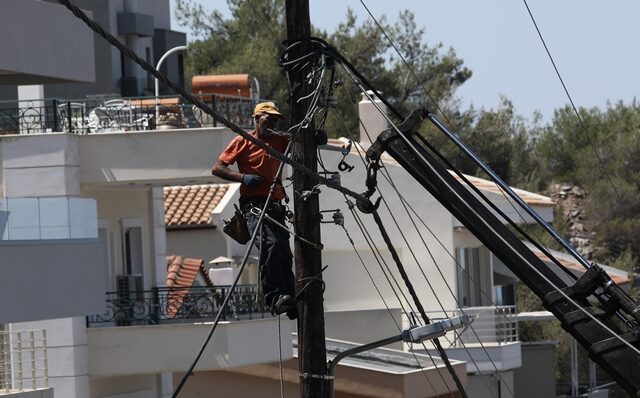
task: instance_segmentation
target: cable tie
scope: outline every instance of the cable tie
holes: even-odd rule
[[[304,378],[311,378],[325,380],[333,380],[335,377],[331,375],[323,375],[307,373],[301,373],[300,372],[299,377]]]

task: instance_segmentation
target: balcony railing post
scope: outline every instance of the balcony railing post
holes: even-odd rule
[[[159,291],[158,287],[153,287],[152,290],[152,306],[151,315],[153,323],[157,325],[158,324],[160,323],[160,308]]]
[[[67,101],[67,123],[68,133],[73,133],[73,125],[71,121],[73,120],[71,112],[71,101]]]
[[[54,133],[59,131],[59,127],[58,108],[58,102],[57,98],[52,100],[53,107],[52,111],[53,115],[53,129]]]
[[[1,350],[2,367],[3,375],[2,384],[4,392],[8,393],[10,391],[12,383],[10,378],[11,376],[10,367],[11,369],[11,353],[10,346],[11,348],[10,335],[7,333],[2,333],[2,346]]]
[[[34,332],[33,330],[29,332],[30,343],[29,341],[30,347],[31,373],[32,389],[36,389],[36,367],[35,344],[35,339]]]
[[[49,387],[48,382],[48,367],[47,346],[47,340],[46,329],[42,329],[42,337],[43,355],[43,359],[44,365],[43,363],[44,381],[44,388],[48,388]]]
[[[16,357],[17,355],[18,372],[18,376],[17,374],[19,386],[19,391],[23,391],[23,372],[22,349],[22,332],[18,332],[17,335],[17,345],[16,352],[17,350]]]

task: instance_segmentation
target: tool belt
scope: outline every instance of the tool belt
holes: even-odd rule
[[[251,236],[249,232],[244,214],[238,207],[238,206],[234,204],[235,212],[231,219],[227,220],[223,220],[224,224],[223,228],[223,232],[239,243],[244,245],[250,240]]]
[[[262,197],[241,196],[239,201],[241,210],[245,214],[250,213],[253,208],[263,209],[266,199]],[[284,206],[277,201],[270,201],[269,206],[267,206],[267,212],[274,211],[284,211]]]

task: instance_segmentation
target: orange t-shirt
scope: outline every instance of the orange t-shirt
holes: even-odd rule
[[[280,164],[279,160],[274,158],[265,151],[242,137],[238,136],[233,139],[219,157],[219,160],[227,164],[237,163],[239,172],[245,174],[254,174],[263,177],[263,182],[253,187],[248,187],[241,184],[240,191],[241,196],[250,196],[267,197],[272,183]],[[260,139],[266,144],[281,153],[285,152],[289,139],[288,137],[280,136],[273,136]],[[285,197],[280,177],[273,194],[272,200],[281,200]],[[251,135],[256,137],[256,133],[254,130]]]

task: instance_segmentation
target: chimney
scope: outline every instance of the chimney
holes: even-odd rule
[[[358,109],[360,120],[360,144],[366,149],[375,141],[380,133],[388,128],[388,123],[386,117],[387,108],[380,99],[375,96],[372,91],[367,91],[368,96],[375,99],[372,103],[365,94],[362,94],[362,99],[358,105]]]

